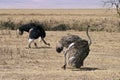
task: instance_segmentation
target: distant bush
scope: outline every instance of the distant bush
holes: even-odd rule
[[[56,31],[65,31],[70,29],[70,27],[68,25],[64,24],[60,24],[56,26],[51,29],[51,30]]]
[[[74,30],[81,31],[85,31],[88,24],[91,26],[90,31],[99,31],[114,32],[120,32],[120,24],[119,20],[114,21],[111,19],[105,19],[107,18],[103,19],[94,19],[96,20],[92,19],[84,21],[75,20],[68,22],[62,22],[51,20],[41,21],[35,20],[31,20],[27,22],[22,21],[22,20],[18,22],[13,21],[12,19],[8,18],[8,20],[4,21],[0,21],[0,29],[6,29],[15,30],[20,26],[27,23],[32,22],[39,24],[42,24],[44,29],[48,31],[59,31]]]
[[[15,23],[13,22],[9,19],[8,21],[3,21],[5,22],[1,21],[0,24],[1,27],[0,28],[3,29],[10,29],[14,30],[15,26]]]

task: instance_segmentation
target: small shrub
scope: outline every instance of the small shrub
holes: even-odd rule
[[[15,27],[14,21],[13,23],[10,19],[7,21],[3,21],[5,22],[1,21],[1,27],[4,27],[5,29],[9,29],[13,30]]]
[[[67,25],[65,24],[62,24],[58,25],[52,28],[51,30],[56,31],[65,31],[70,29],[71,28]]]

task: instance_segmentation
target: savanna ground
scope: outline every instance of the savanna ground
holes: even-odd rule
[[[23,36],[19,36],[17,35],[15,30],[0,30],[0,80],[120,80],[120,34],[119,32],[115,32],[97,31],[89,32],[90,35],[92,40],[92,44],[90,48],[91,50],[89,55],[86,59],[84,65],[81,69],[76,69],[68,67],[67,68],[66,70],[61,69],[61,66],[63,66],[64,60],[63,54],[58,54],[55,49],[57,41],[63,36],[65,35],[72,34],[76,34],[83,38],[88,40],[85,31],[76,31],[72,30],[62,31],[46,31],[47,35],[45,39],[45,40],[51,44],[50,48],[42,43],[44,42],[39,42],[37,39],[36,41],[39,47],[37,48],[36,49],[32,43],[32,48],[30,49],[27,48],[28,42],[28,33],[24,33],[24,35]],[[56,11],[53,10],[49,12],[51,13],[46,13],[47,11],[48,10],[42,10],[41,13],[37,10],[34,10],[39,12],[37,13],[31,15],[31,13],[25,10],[24,12],[19,10],[18,11],[10,10],[3,10],[1,14],[5,13],[3,14],[5,15],[1,15],[1,20],[5,20],[9,18],[11,18],[15,21],[19,21],[19,19],[25,19],[23,20],[30,19],[28,20],[34,19],[41,20],[50,20],[52,19],[56,21],[63,21],[64,23],[71,22],[75,22],[73,21],[77,19],[80,20],[92,20],[92,22],[96,21],[98,19],[102,21],[103,19],[104,18],[112,20],[118,20],[113,11],[113,13],[109,12],[105,14],[103,10],[94,10],[96,11],[86,10],[90,13],[85,13],[87,12],[83,10],[82,11],[78,16],[77,11],[78,10],[73,10],[73,12],[64,10]],[[48,14],[46,15],[42,15],[42,11],[44,13]],[[61,15],[56,15],[56,14],[60,14]],[[77,17],[80,16],[80,18]]]

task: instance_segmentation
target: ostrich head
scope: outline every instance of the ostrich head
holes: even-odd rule
[[[19,35],[23,35],[24,31],[20,28],[18,30],[17,28],[17,32]]]
[[[58,43],[56,46],[56,51],[59,53],[61,53],[63,49],[63,45],[59,42]]]

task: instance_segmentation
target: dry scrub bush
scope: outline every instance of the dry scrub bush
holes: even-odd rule
[[[115,32],[120,32],[120,24],[119,20],[115,20],[109,19],[103,18],[105,19],[97,19],[83,20],[85,21],[79,20],[74,20],[70,22],[64,22],[52,20],[48,20],[41,22],[43,21],[39,22],[41,21],[35,20],[31,20],[27,22],[26,23],[31,22],[43,24],[45,29],[45,30],[52,31],[59,31],[72,30],[85,31],[86,26],[89,24],[91,25],[91,31],[100,31]],[[0,21],[0,29],[8,29],[13,30],[17,29],[20,25],[25,24],[25,22],[23,21],[21,21],[17,23],[13,21],[9,18],[7,21]]]

